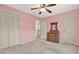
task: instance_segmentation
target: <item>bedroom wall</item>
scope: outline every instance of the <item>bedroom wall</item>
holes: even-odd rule
[[[21,39],[20,38],[21,42],[25,43],[23,42],[29,42],[34,40],[35,38],[35,22],[38,18],[39,20],[39,18],[29,14],[15,9],[7,6],[7,5],[0,4],[0,10],[3,10],[17,15],[21,18],[20,19],[21,24],[20,22],[21,26],[20,24],[21,28],[20,26],[21,29],[21,33],[20,37]],[[63,22],[63,17],[69,16],[67,17],[73,17],[75,21],[74,20],[75,25],[74,23],[75,31],[75,39],[74,39],[78,44],[79,42],[79,25],[78,27],[79,23],[79,9],[75,10],[63,13],[62,14],[54,15],[43,18],[41,19],[44,19],[48,21],[48,27],[51,25],[49,23],[51,22],[58,21],[59,24],[58,25],[59,31],[61,32],[60,37],[60,39],[63,39],[65,30],[63,28],[64,20]],[[49,27],[48,30],[49,32]]]
[[[27,13],[22,12],[13,8],[9,7],[6,5],[0,4],[0,10],[3,10],[17,15],[20,17],[20,30],[21,28],[20,32],[21,34],[20,35],[20,39],[21,43],[29,42],[34,40],[35,38],[35,22],[38,18],[34,16]]]
[[[72,36],[70,35],[72,37],[74,36],[74,40],[72,39],[71,40],[73,40],[74,42],[79,43],[79,26],[78,26],[79,25],[79,9],[76,9],[76,10],[72,10],[73,11],[66,12],[61,14],[58,14],[58,15],[52,15],[52,16],[49,16],[44,18],[46,20],[48,21],[48,32],[50,28],[50,22],[55,22],[56,21],[58,22],[58,28],[60,32],[60,39],[62,41],[65,38],[65,32],[67,32],[67,29],[65,29],[66,27],[64,23],[67,23],[68,24],[67,22],[69,22],[70,21],[69,19],[72,19],[73,21],[71,21],[73,25],[69,25],[69,26],[67,26],[68,29],[70,29],[69,31],[72,31],[73,33],[72,33],[73,35]],[[69,32],[68,36],[71,33]],[[71,29],[73,27],[73,29]],[[73,31],[75,31],[74,33]],[[68,21],[66,22],[66,21]],[[65,26],[65,28],[64,27]],[[71,27],[71,26],[73,26]],[[73,29],[75,29],[73,30]]]

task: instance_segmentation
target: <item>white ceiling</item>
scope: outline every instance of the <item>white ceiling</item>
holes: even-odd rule
[[[39,13],[39,9],[34,10],[30,10],[30,8],[37,7],[39,7],[39,4],[6,4],[9,6],[24,12],[31,14],[35,16],[42,17],[53,15],[54,15],[65,12],[70,11],[76,9],[78,9],[79,8],[79,4],[57,4],[57,5],[53,7],[49,7],[48,10],[49,8],[52,12],[53,13],[44,12],[43,11],[41,15],[37,14]]]

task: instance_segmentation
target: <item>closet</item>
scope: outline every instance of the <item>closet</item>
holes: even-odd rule
[[[0,10],[0,48],[4,48],[16,45],[20,43],[20,19],[17,15],[4,11]]]

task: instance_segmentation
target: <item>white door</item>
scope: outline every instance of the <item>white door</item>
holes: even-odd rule
[[[14,16],[14,31],[15,41],[15,45],[19,44],[20,42],[20,18],[16,16],[15,18]]]
[[[75,38],[74,40],[75,34],[75,25],[74,27],[75,24],[74,19],[75,21],[74,17],[70,16],[66,16],[62,18],[63,22],[63,25],[64,29],[63,27],[64,31],[64,39],[63,37],[62,41],[72,43],[74,43]]]
[[[13,46],[19,44],[20,42],[20,21],[19,17],[18,17],[14,15],[10,15],[9,18],[9,46]]]
[[[44,40],[47,40],[47,21],[42,19],[41,21],[40,19],[40,38]]]
[[[11,14],[9,20],[9,46],[11,46],[15,45],[15,37],[14,34],[15,36],[14,27],[14,18]]]
[[[36,25],[35,23],[36,27],[36,39],[40,39],[40,20],[36,20]]]
[[[1,11],[0,14],[0,48],[3,48],[8,47],[8,23],[7,18],[8,20],[8,15],[4,14],[6,13]]]
[[[13,14],[7,13],[9,12],[1,11],[0,12],[0,48],[5,48],[6,47],[13,46],[20,43],[20,21],[19,17]]]

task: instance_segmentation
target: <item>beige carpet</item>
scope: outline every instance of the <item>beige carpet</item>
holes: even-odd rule
[[[20,45],[18,45],[11,47],[5,48],[0,50],[0,54],[70,54],[68,53],[73,54],[78,54],[79,52],[79,46],[72,44],[64,43],[60,43],[58,44],[49,42],[42,40],[35,40],[35,41],[28,43]]]

